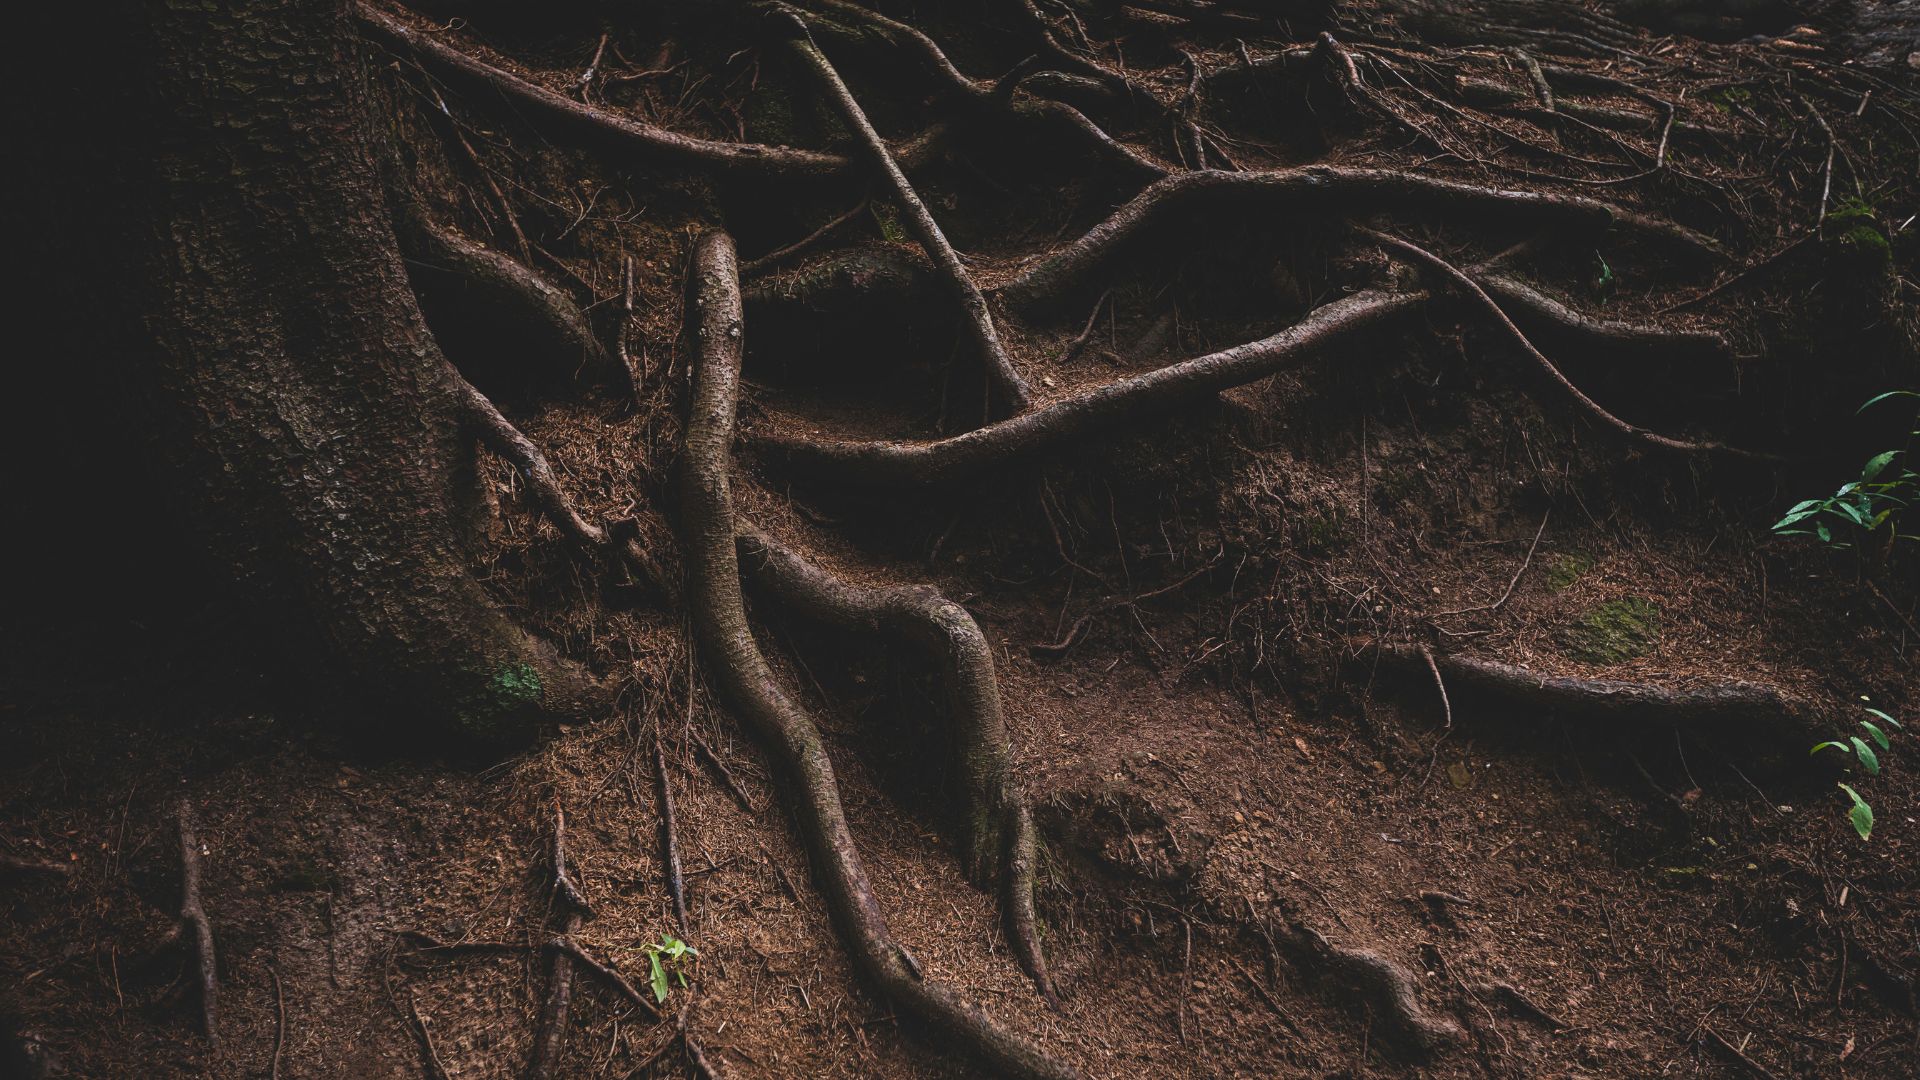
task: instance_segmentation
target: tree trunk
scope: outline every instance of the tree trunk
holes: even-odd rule
[[[27,171],[41,221],[23,223],[49,260],[51,300],[102,323],[80,339],[121,362],[105,371],[129,418],[163,456],[163,489],[246,602],[277,617],[271,632],[329,698],[365,714],[402,718],[422,734],[452,728],[488,745],[524,739],[544,714],[577,712],[596,696],[584,674],[500,614],[472,573],[474,440],[463,419],[456,377],[427,331],[404,272],[369,143],[368,83],[343,4],[330,0],[203,5],[183,2],[131,5],[88,22],[107,64],[46,66],[28,75],[27,144],[40,158]],[[114,242],[135,255],[116,275],[88,262],[93,241]],[[44,27],[43,40],[76,39],[79,26]],[[93,125],[97,138],[76,141],[64,126]],[[114,87],[136,88],[125,100],[98,84],[103,68]]]

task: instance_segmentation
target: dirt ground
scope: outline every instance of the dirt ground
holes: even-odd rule
[[[934,583],[974,615],[993,647],[1019,775],[1045,841],[1038,905],[1061,1008],[1050,1010],[1009,954],[996,897],[961,874],[936,690],[898,650],[770,616],[757,629],[782,678],[822,721],[855,833],[893,932],[930,977],[1093,1077],[1920,1077],[1920,769],[1902,732],[1878,777],[1851,777],[1807,748],[1849,725],[1861,703],[1913,716],[1920,580],[1772,535],[1766,526],[1829,473],[1713,466],[1627,447],[1554,403],[1499,334],[1441,307],[1393,334],[949,496],[899,498],[813,491],[743,460],[735,500],[757,520],[850,579]],[[765,757],[708,695],[677,613],[589,575],[499,464],[487,475],[501,508],[488,582],[502,602],[626,687],[615,713],[504,760],[450,759],[347,723],[258,652],[258,636],[216,593],[107,572],[86,603],[22,607],[0,637],[0,854],[24,864],[0,875],[0,1009],[71,1076],[504,1077],[523,1073],[546,992],[553,821],[564,812],[569,862],[594,912],[576,937],[591,955],[646,990],[647,946],[674,930],[662,863],[653,740],[664,746],[698,964],[657,1015],[578,972],[563,1077],[692,1076],[678,1021],[726,1077],[961,1077],[977,1073],[857,983]],[[1201,251],[1119,279],[1101,321],[1016,322],[1018,357],[1042,401],[1271,331],[1274,315],[1399,272],[1299,221],[1202,234]],[[812,263],[748,286],[747,432],[927,433],[949,424],[949,329],[891,295],[782,304],[821,279]],[[687,234],[712,213],[687,187],[633,181],[574,222],[638,255],[640,403],[520,398],[508,410],[595,515],[656,495],[676,447],[686,359],[675,347]],[[1666,316],[1668,266],[1632,247],[1601,263],[1627,282],[1605,312],[1727,329],[1746,350],[1732,374],[1634,356],[1567,356],[1567,372],[1647,425],[1712,420],[1735,437],[1784,430],[1790,403],[1854,393],[1822,372],[1817,333],[1780,348],[1772,311],[1849,311],[1853,278],[1790,275]],[[1425,644],[1538,672],[1679,687],[1753,681],[1813,703],[1806,724],[1560,714],[1439,690],[1423,667],[1385,662],[1377,645]],[[1026,165],[979,181],[971,161],[930,166],[924,184],[989,286],[1126,198],[1089,184],[1047,201],[1059,177]],[[154,950],[180,905],[179,805],[192,808],[219,959],[219,1045],[206,1045],[182,956]],[[1369,122],[1364,135],[1307,146],[1261,128],[1233,146],[1245,165],[1407,163],[1406,131]],[[1806,208],[1784,184],[1726,239],[1769,252],[1796,235],[1781,222]],[[555,242],[555,259],[604,302],[617,296],[618,262]],[[764,208],[734,216],[748,254],[809,232]],[[1412,976],[1416,1027],[1354,956]],[[1878,822],[1868,843],[1848,827],[1841,778],[1870,798]],[[909,250],[877,215],[848,243],[872,255]],[[570,160],[515,157],[527,182],[575,183]],[[1434,228],[1424,242],[1494,251],[1515,237]],[[1592,285],[1585,253],[1538,265]],[[1248,270],[1245,252],[1290,244],[1295,257]],[[536,235],[575,213],[526,207]],[[639,527],[664,545],[671,528],[656,514]],[[675,122],[727,126],[690,105]],[[1062,357],[1084,324],[1095,347]]]

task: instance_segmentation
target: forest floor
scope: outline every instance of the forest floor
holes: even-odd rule
[[[993,648],[1014,760],[1046,845],[1037,900],[1060,1007],[1050,1010],[1008,952],[996,898],[960,872],[935,696],[898,656],[771,615],[757,626],[780,676],[823,722],[848,815],[893,932],[927,974],[1092,1077],[1920,1077],[1920,774],[1904,731],[1870,779],[1808,749],[1850,728],[1862,703],[1913,717],[1916,588],[1911,573],[1773,536],[1766,527],[1828,475],[1715,465],[1631,447],[1552,404],[1501,334],[1438,307],[1409,327],[935,499],[811,491],[747,460],[734,495],[743,512],[849,580],[935,584],[974,615]],[[666,1077],[688,1072],[679,1020],[724,1077],[976,1076],[857,982],[765,757],[705,691],[679,615],[589,580],[565,540],[527,514],[510,468],[486,473],[500,507],[488,580],[500,600],[603,673],[632,673],[616,712],[500,762],[394,750],[272,674],[248,626],[204,593],[124,593],[7,620],[0,641],[0,1009],[75,1076],[502,1077],[523,1074],[547,991],[555,812],[564,813],[568,862],[594,913],[576,936],[586,951],[646,990],[649,945],[672,933],[653,746],[663,746],[698,964],[657,1015],[579,973],[562,1077]],[[519,209],[557,267],[613,311],[625,253],[635,253],[642,401],[524,396],[467,370],[556,462],[582,507],[604,517],[658,493],[676,442],[687,359],[674,353],[687,234],[714,216],[699,192],[639,181]],[[1272,316],[1404,271],[1316,223],[1263,220],[1180,237],[1194,249],[1130,277],[1055,324],[1005,322],[1016,359],[1043,402],[1273,331]],[[876,299],[815,263],[748,286],[747,433],[942,431],[967,400],[943,348],[954,328],[926,283]],[[1723,419],[1736,436],[1776,435],[1794,403],[1847,397],[1817,336],[1730,373],[1603,352],[1561,357],[1574,381],[1663,430]],[[991,291],[1025,259],[1090,226],[1131,193],[1124,185],[1074,187],[1023,158],[995,176],[955,159],[915,175]],[[1569,714],[1484,697],[1379,648],[1422,644],[1535,672],[1681,688],[1747,681],[1819,704],[1819,722]],[[1586,249],[1539,259],[1581,303],[1682,331],[1712,324],[1756,350],[1772,309],[1842,310],[1856,279],[1806,266],[1677,314],[1664,311],[1667,263],[1631,246],[1598,261],[1616,295],[1598,298]],[[191,805],[219,962],[219,1047],[199,1037],[193,980],[178,952],[154,952],[181,907],[177,806]],[[1408,164],[1422,153],[1395,124],[1338,115],[1318,88],[1331,138],[1233,142],[1248,166]],[[732,212],[745,255],[806,235],[833,200]],[[1810,253],[1777,205],[1743,223],[1747,249]],[[1498,222],[1422,241],[1494,252],[1534,231]],[[513,159],[525,182],[577,184],[585,169],[544,151]],[[1795,188],[1773,193],[1804,219],[1823,145],[1799,139]],[[739,130],[807,121],[758,81]],[[877,211],[849,229],[876,259],[914,250]],[[1413,978],[1411,1014],[1352,958],[1369,954]],[[1872,840],[1856,838],[1835,782],[1846,779],[1874,805]],[[1694,211],[1706,197],[1678,182],[1642,201]],[[1910,215],[1910,178],[1883,195],[1879,221]],[[1746,98],[1685,114],[1740,125]],[[916,118],[904,94],[881,123],[896,138]],[[616,236],[618,257],[580,255],[587,237]]]

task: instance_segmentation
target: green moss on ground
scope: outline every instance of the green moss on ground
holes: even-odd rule
[[[1628,597],[1603,603],[1586,611],[1563,635],[1567,655],[1591,664],[1604,665],[1616,664],[1646,655],[1660,638],[1659,609],[1653,601],[1642,597]]]

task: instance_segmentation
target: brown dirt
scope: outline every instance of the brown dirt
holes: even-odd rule
[[[1920,976],[1920,771],[1900,743],[1869,788],[1880,824],[1866,845],[1847,828],[1833,765],[1805,753],[1826,732],[1599,724],[1456,697],[1446,728],[1430,678],[1377,666],[1373,644],[1423,642],[1555,673],[1652,681],[1750,679],[1808,696],[1837,718],[1862,695],[1900,716],[1916,690],[1911,566],[1863,579],[1856,561],[1768,538],[1771,516],[1831,470],[1772,476],[1628,451],[1558,405],[1464,305],[1398,334],[943,498],[832,497],[744,465],[736,501],[846,577],[935,583],[970,609],[995,647],[1015,756],[1048,844],[1039,903],[1062,1010],[1049,1012],[1006,949],[995,895],[965,882],[952,849],[935,690],[899,654],[769,620],[760,639],[831,741],[848,813],[894,932],[927,973],[1092,1076],[1920,1076],[1913,979]],[[0,1004],[76,1076],[268,1075],[303,1077],[430,1075],[430,1054],[455,1078],[520,1075],[545,989],[547,822],[564,805],[573,867],[597,914],[578,936],[587,949],[644,986],[645,946],[672,927],[659,856],[650,739],[667,743],[699,965],[689,1027],[723,1076],[967,1076],[973,1069],[909,1028],[854,980],[762,755],[708,699],[671,609],[583,559],[521,505],[512,471],[489,464],[500,506],[489,581],[502,601],[625,688],[617,714],[500,763],[380,754],[276,680],[218,601],[172,595],[159,613],[8,620],[0,727],[0,854],[64,864],[66,873],[0,878]],[[706,187],[619,177],[513,130],[486,132],[481,153],[560,200],[514,196],[527,230],[553,245],[540,268],[611,308],[623,253],[637,259],[641,401],[541,400],[493,387],[590,519],[636,512],[650,546],[671,548],[663,497],[689,359],[675,348],[687,237],[716,216]],[[1040,401],[1260,334],[1346,286],[1397,272],[1329,229],[1282,220],[1195,234],[1192,254],[1120,280],[1094,349],[1059,363],[1093,301],[1008,335]],[[1853,452],[1815,400],[1858,401],[1849,379],[1821,379],[1822,317],[1852,299],[1788,257],[1790,271],[1665,318],[1728,331],[1744,351],[1734,379],[1569,356],[1567,372],[1644,422],[1831,440]],[[770,341],[749,336],[747,429],[895,437],[968,428],[964,358],[842,340],[890,294]],[[989,285],[1123,200],[1051,159],[984,165],[961,155],[928,167],[922,192]],[[1713,220],[1746,253],[1777,251],[1801,227],[1819,156],[1795,133],[1776,160],[1789,180],[1742,182],[1756,158],[1675,155],[1716,182],[1658,179],[1607,196]],[[702,48],[672,89],[620,90],[656,122],[724,138],[791,104],[772,62]],[[148,957],[178,903],[172,807],[183,794],[196,806],[223,991],[220,1050],[196,1037],[178,957]],[[561,1076],[683,1076],[673,1032],[581,973]],[[1405,130],[1318,99],[1327,130],[1235,128],[1242,165],[1420,163]],[[423,75],[388,73],[425,186],[480,235],[504,236],[472,171],[434,128]],[[1403,967],[1432,1016],[1465,1032],[1457,1044],[1415,1048],[1314,937]],[[1647,316],[1702,285],[1631,245],[1606,254],[1622,282],[1608,317]],[[1654,631],[1614,663],[1592,663],[1578,627],[1625,601],[1652,605]],[[792,213],[734,211],[746,255],[795,239],[848,201],[817,196]],[[494,59],[560,85],[596,36],[532,46],[501,30]],[[423,957],[402,932],[530,945],[523,953]],[[1438,231],[1423,244],[1491,253],[1512,238],[1499,225]],[[1592,267],[1563,253],[1536,267],[1586,305]],[[967,71],[1003,70],[1013,47],[956,34]],[[1744,45],[1697,55],[1755,80],[1766,55]],[[1084,637],[1059,660],[1028,653],[1097,608]],[[1498,599],[1545,519],[1540,545],[1499,610],[1425,617]],[[872,110],[890,137],[913,125],[906,94]],[[1745,118],[1694,98],[1682,118],[1741,126]],[[1910,178],[1882,197],[1884,221],[1913,212]],[[877,218],[835,244],[892,249]],[[1445,134],[1490,155],[1500,138],[1466,124]],[[752,806],[744,808],[695,744],[712,746]],[[1904,361],[1889,348],[1856,376],[1867,386]],[[1189,585],[1133,604],[1099,607],[1200,572]],[[1177,89],[1182,69],[1140,62],[1144,79]],[[642,67],[661,44],[635,31],[626,54]],[[1454,160],[1421,168],[1480,178],[1485,165]],[[1515,78],[1484,49],[1455,60]],[[863,72],[848,72],[856,96],[889,100]],[[1520,119],[1486,118],[1531,140],[1550,137]]]

